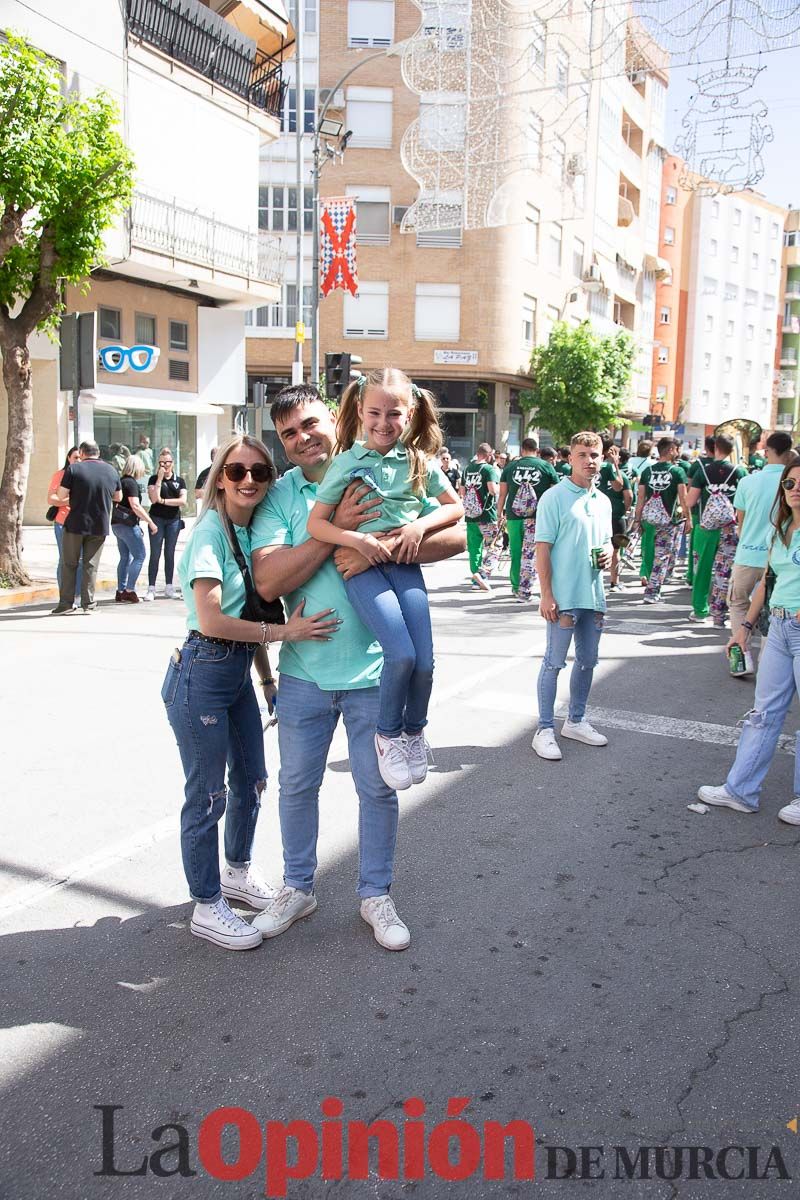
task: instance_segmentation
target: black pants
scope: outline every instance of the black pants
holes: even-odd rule
[[[180,530],[180,517],[167,521],[159,517],[151,518],[157,526],[157,533],[149,533],[150,545],[150,554],[148,566],[148,587],[155,587],[160,561],[162,545],[164,549],[164,571],[166,584],[171,585],[173,581],[175,549]]]

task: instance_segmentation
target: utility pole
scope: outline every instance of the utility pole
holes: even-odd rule
[[[292,384],[303,383],[303,348],[305,333],[303,318],[303,291],[304,269],[303,254],[304,232],[304,129],[305,119],[303,54],[304,50],[304,0],[296,0],[296,48],[295,65],[296,117],[296,177],[297,199],[296,300],[295,355],[292,367]]]

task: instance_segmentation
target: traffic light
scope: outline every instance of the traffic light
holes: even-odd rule
[[[351,355],[347,353],[325,353],[325,390],[327,399],[338,403],[346,386],[350,382]]]

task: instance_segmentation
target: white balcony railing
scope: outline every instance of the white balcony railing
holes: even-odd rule
[[[256,233],[220,222],[212,216],[143,192],[135,191],[131,210],[131,241],[134,246],[157,252],[183,262],[196,264],[229,274],[274,284],[282,283],[286,254],[277,238],[262,232]]]

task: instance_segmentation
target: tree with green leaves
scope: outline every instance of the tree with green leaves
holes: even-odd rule
[[[603,430],[613,425],[624,407],[629,394],[636,345],[630,335],[622,329],[615,337],[599,337],[587,320],[575,327],[560,321],[554,325],[547,343],[536,347],[531,356],[532,387],[520,395],[520,405],[527,417],[529,427],[535,425],[548,429],[558,442],[568,442],[572,434],[582,430]]]
[[[7,436],[0,492],[0,582],[8,587],[30,582],[20,559],[20,538],[33,442],[33,394],[29,338],[37,330],[56,338],[66,284],[81,284],[103,258],[103,233],[129,204],[133,180],[133,160],[118,129],[118,110],[102,93],[85,100],[62,92],[63,81],[56,63],[31,47],[26,41],[9,33],[0,46],[0,351],[8,411]]]

